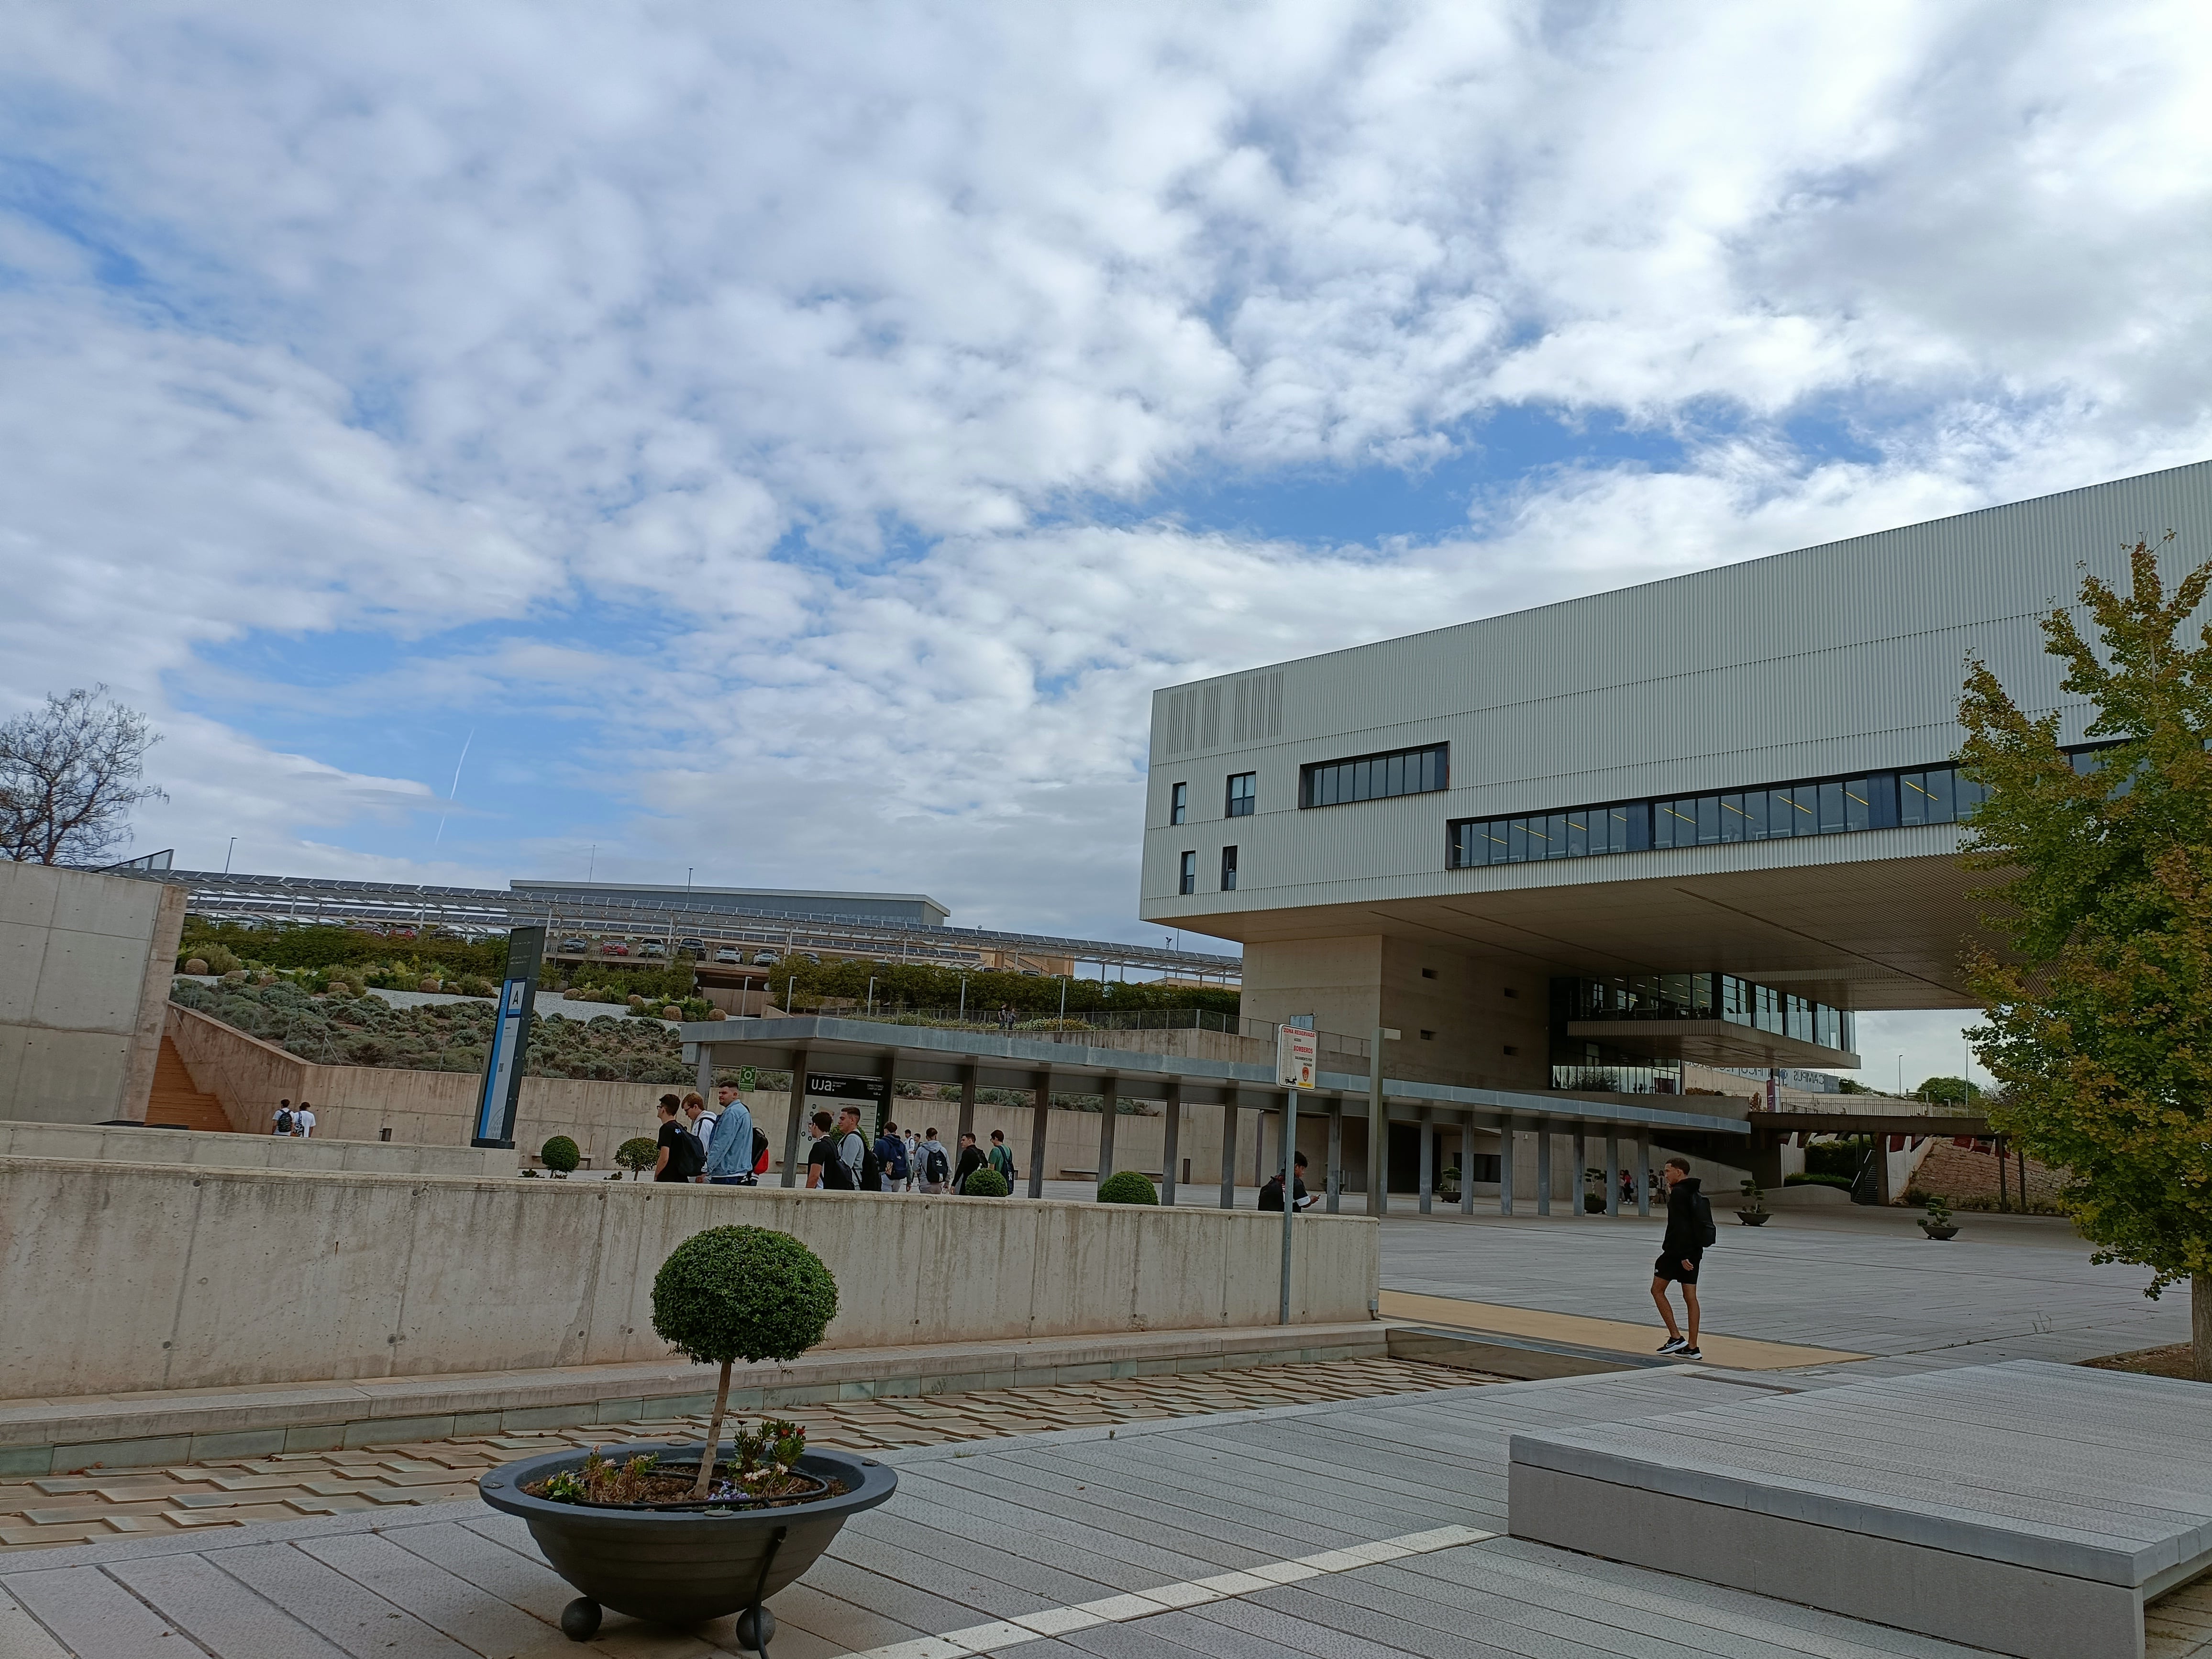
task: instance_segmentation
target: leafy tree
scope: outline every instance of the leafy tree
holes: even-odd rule
[[[830,1270],[806,1246],[788,1234],[754,1226],[732,1225],[710,1229],[689,1237],[669,1255],[656,1274],[652,1293],[652,1318],[655,1332],[695,1362],[720,1364],[720,1380],[694,1498],[708,1498],[726,1407],[733,1361],[793,1360],[820,1341],[838,1304],[836,1282]]]
[[[0,854],[18,861],[79,866],[94,865],[130,837],[125,820],[133,805],[167,797],[158,787],[138,784],[145,751],[160,739],[142,714],[106,699],[105,684],[48,696],[44,706],[0,724]]]
[[[2012,945],[2012,961],[1972,949],[1968,969],[1988,1017],[1971,1036],[2002,1092],[1992,1121],[2044,1164],[2071,1171],[2063,1201],[2100,1262],[2127,1261],[2152,1269],[2148,1295],[2191,1281],[2195,1372],[2212,1382],[2212,626],[2188,627],[2212,582],[2212,563],[2196,568],[2167,595],[2158,572],[2159,544],[2132,546],[2129,592],[2086,575],[2080,594],[2097,631],[2093,643],[2063,608],[2043,620],[2047,650],[2067,665],[2062,689],[2094,706],[2087,737],[2109,744],[2081,769],[2059,748],[2057,716],[2025,714],[1984,664],[1971,664],[1960,713],[1969,733],[1960,763],[1989,792],[1966,841],[1968,867],[2000,874],[1988,923]]]
[[[1915,1097],[1929,1102],[1957,1104],[1971,1104],[1983,1097],[1984,1091],[1981,1086],[1962,1078],[1944,1076],[1925,1078],[1912,1092]]]

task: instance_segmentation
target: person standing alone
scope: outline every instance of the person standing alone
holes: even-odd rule
[[[1670,1158],[1662,1171],[1667,1186],[1667,1223],[1661,1251],[1655,1263],[1650,1291],[1669,1335],[1657,1352],[1683,1359],[1703,1360],[1698,1343],[1701,1311],[1698,1285],[1703,1251],[1714,1237],[1709,1202],[1701,1196],[1699,1179],[1690,1175],[1686,1161],[1680,1157]],[[1670,1282],[1680,1285],[1686,1317],[1687,1334],[1679,1327],[1666,1289]]]

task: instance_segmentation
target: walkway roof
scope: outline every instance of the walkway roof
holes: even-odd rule
[[[1160,1054],[1129,1048],[1091,1047],[1037,1036],[1014,1036],[873,1021],[801,1016],[685,1023],[679,1029],[686,1059],[696,1064],[702,1047],[713,1050],[713,1064],[788,1070],[803,1061],[810,1073],[837,1072],[942,1084],[971,1079],[979,1086],[1030,1091],[1042,1073],[1050,1072],[1054,1089],[1074,1093],[1113,1077],[1124,1097],[1162,1099],[1176,1085],[1185,1103],[1225,1103],[1264,1109],[1279,1105],[1283,1091],[1271,1066]],[[1457,1087],[1386,1078],[1382,1087],[1391,1117],[1411,1121],[1425,1109],[1511,1121],[1523,1128],[1546,1118],[1564,1128],[1577,1125],[1748,1134],[1747,1119],[1537,1093]],[[1367,1076],[1323,1071],[1310,1099],[1326,1104],[1368,1096]]]

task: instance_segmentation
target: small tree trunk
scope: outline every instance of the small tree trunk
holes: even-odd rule
[[[2197,1380],[2212,1382],[2212,1273],[2198,1273],[2191,1278],[2191,1339],[2193,1369]]]
[[[718,1389],[712,1413],[706,1448],[692,1495],[696,1499],[708,1498],[726,1408],[732,1371],[732,1362],[726,1360],[721,1364]]]

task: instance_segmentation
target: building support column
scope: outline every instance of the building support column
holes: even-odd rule
[[[1420,1111],[1419,1124],[1419,1191],[1418,1202],[1419,1213],[1425,1215],[1431,1213],[1434,1181],[1434,1133],[1432,1109],[1425,1106]]]
[[[1620,1175],[1619,1136],[1617,1131],[1609,1127],[1605,1138],[1606,1153],[1605,1176],[1606,1188],[1604,1213],[1609,1217],[1617,1217],[1620,1212],[1619,1178]]]
[[[805,1086],[809,1057],[808,1050],[802,1048],[794,1054],[788,1091],[790,1110],[785,1134],[781,1186],[789,1189],[797,1184],[803,1123],[805,1114]]]
[[[1461,1173],[1459,1209],[1462,1215],[1472,1215],[1474,1209],[1472,1159],[1474,1155],[1474,1115],[1470,1112],[1461,1115],[1459,1164]]]
[[[979,1082],[980,1067],[972,1063],[963,1067],[960,1084],[959,1109],[953,1158],[957,1164],[960,1137],[975,1134],[975,1097]]]
[[[1553,1176],[1552,1172],[1553,1131],[1551,1120],[1540,1120],[1537,1127],[1536,1212],[1540,1217],[1547,1217],[1551,1214]]]
[[[1637,1158],[1636,1183],[1637,1212],[1641,1218],[1650,1214],[1650,1139],[1648,1131],[1639,1131],[1635,1139],[1635,1154]]]
[[[1343,1137],[1345,1114],[1343,1098],[1340,1096],[1332,1098],[1328,1107],[1326,1179],[1326,1213],[1339,1214],[1343,1180]]]
[[[1572,1131],[1573,1174],[1570,1185],[1572,1214],[1578,1218],[1585,1216],[1587,1212],[1583,1200],[1586,1187],[1586,1173],[1588,1167],[1588,1139],[1586,1128],[1578,1121]]]
[[[896,1053],[886,1053],[879,1060],[878,1073],[883,1084],[883,1098],[876,1111],[873,1133],[870,1143],[884,1135],[886,1123],[892,1121],[891,1114],[896,1097],[895,1071]]]
[[[1384,1096],[1382,1057],[1385,1028],[1376,1026],[1371,1037],[1368,1111],[1369,1125],[1365,1179],[1368,1215],[1380,1217],[1388,1214],[1388,1187],[1389,1133],[1387,1106]]]
[[[1516,1132],[1510,1116],[1501,1116],[1498,1121],[1498,1133],[1500,1150],[1499,1211],[1500,1216],[1513,1216],[1515,1198],[1514,1175]]]
[[[1294,1089],[1284,1091],[1282,1110],[1281,1188],[1284,1199],[1279,1267],[1279,1323],[1287,1327],[1291,1322],[1293,1240],[1292,1228],[1297,1212],[1295,1163],[1296,1152],[1297,1092]]]
[[[1235,1207],[1235,1162],[1239,1114],[1237,1098],[1232,1090],[1224,1103],[1220,1166],[1219,1208],[1230,1211]]]
[[[1176,1203],[1179,1166],[1179,1140],[1182,1114],[1181,1079],[1172,1079],[1167,1083],[1164,1103],[1164,1156],[1162,1202],[1171,1206]]]
[[[695,1081],[696,1090],[709,1109],[716,1109],[714,1088],[714,1050],[712,1045],[702,1043],[698,1046],[698,1057]]]
[[[1102,1083],[1102,1118],[1097,1158],[1097,1180],[1102,1184],[1114,1173],[1119,1109],[1119,1078],[1109,1074]]]
[[[1052,1091],[1052,1074],[1048,1070],[1036,1075],[1034,1081],[1035,1097],[1026,1194],[1032,1199],[1042,1197],[1048,1136],[1048,1117]]]

